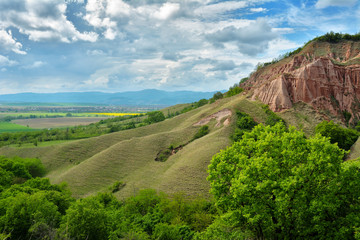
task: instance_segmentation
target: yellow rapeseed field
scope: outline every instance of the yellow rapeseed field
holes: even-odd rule
[[[141,115],[141,113],[92,113],[90,114],[98,115],[113,116],[130,116]]]

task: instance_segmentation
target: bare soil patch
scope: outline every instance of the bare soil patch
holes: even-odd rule
[[[221,123],[221,120],[226,117],[230,117],[232,114],[231,110],[230,110],[226,108],[220,111],[210,115],[202,119],[198,122],[193,125],[194,126],[202,126],[208,124],[212,119],[216,119],[217,123],[216,126],[219,127]],[[228,124],[228,122],[227,122],[223,124]]]

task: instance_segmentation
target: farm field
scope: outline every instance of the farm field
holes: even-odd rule
[[[21,125],[9,122],[0,122],[0,133],[9,132],[27,131],[33,131],[35,130],[28,127]]]
[[[45,118],[46,117],[53,117],[57,116],[66,117],[66,115],[69,113],[63,112],[0,112],[0,118],[3,118],[7,116],[16,117],[23,116],[21,117],[27,118],[31,116],[35,116],[39,118],[41,117]],[[93,117],[97,115],[86,113],[72,113],[70,114],[74,117],[86,117],[91,116]]]
[[[11,121],[14,123],[23,126],[28,126],[31,128],[39,129],[48,128],[55,128],[68,127],[73,126],[86,125],[97,122],[103,119],[107,119],[109,117],[62,117],[60,118],[44,118],[22,119],[18,119]]]

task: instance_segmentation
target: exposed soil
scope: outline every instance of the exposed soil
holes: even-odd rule
[[[212,119],[216,119],[217,123],[215,126],[218,127],[221,125],[221,120],[226,117],[230,117],[232,114],[231,110],[227,109],[224,109],[220,111],[204,118],[202,119],[198,122],[193,125],[194,126],[202,126],[208,124]],[[224,125],[228,125],[230,122],[229,118],[224,121]]]

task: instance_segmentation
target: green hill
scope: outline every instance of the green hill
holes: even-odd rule
[[[118,180],[126,183],[125,187],[117,193],[117,197],[127,197],[140,189],[153,188],[167,193],[182,192],[190,196],[201,195],[208,196],[209,185],[206,180],[207,172],[207,167],[213,155],[231,144],[230,136],[233,132],[236,119],[235,114],[236,110],[247,112],[258,122],[265,122],[266,115],[262,108],[260,103],[248,100],[244,95],[238,95],[223,99],[158,123],[134,129],[104,135],[92,138],[73,141],[66,141],[46,146],[30,147],[22,147],[8,146],[0,149],[0,154],[9,156],[34,157],[40,158],[48,171],[47,177],[49,177],[52,183],[67,182],[75,197],[86,196],[106,189]],[[202,138],[192,141],[164,162],[154,161],[160,151],[167,149],[170,145],[177,146],[186,144],[191,140],[200,127],[194,124],[207,117],[224,109],[228,109],[233,113],[231,117],[227,116],[221,119],[219,126],[214,118],[207,124],[210,128],[210,133]],[[224,121],[229,117],[229,124],[225,125]],[[164,113],[169,112],[165,108]]]

